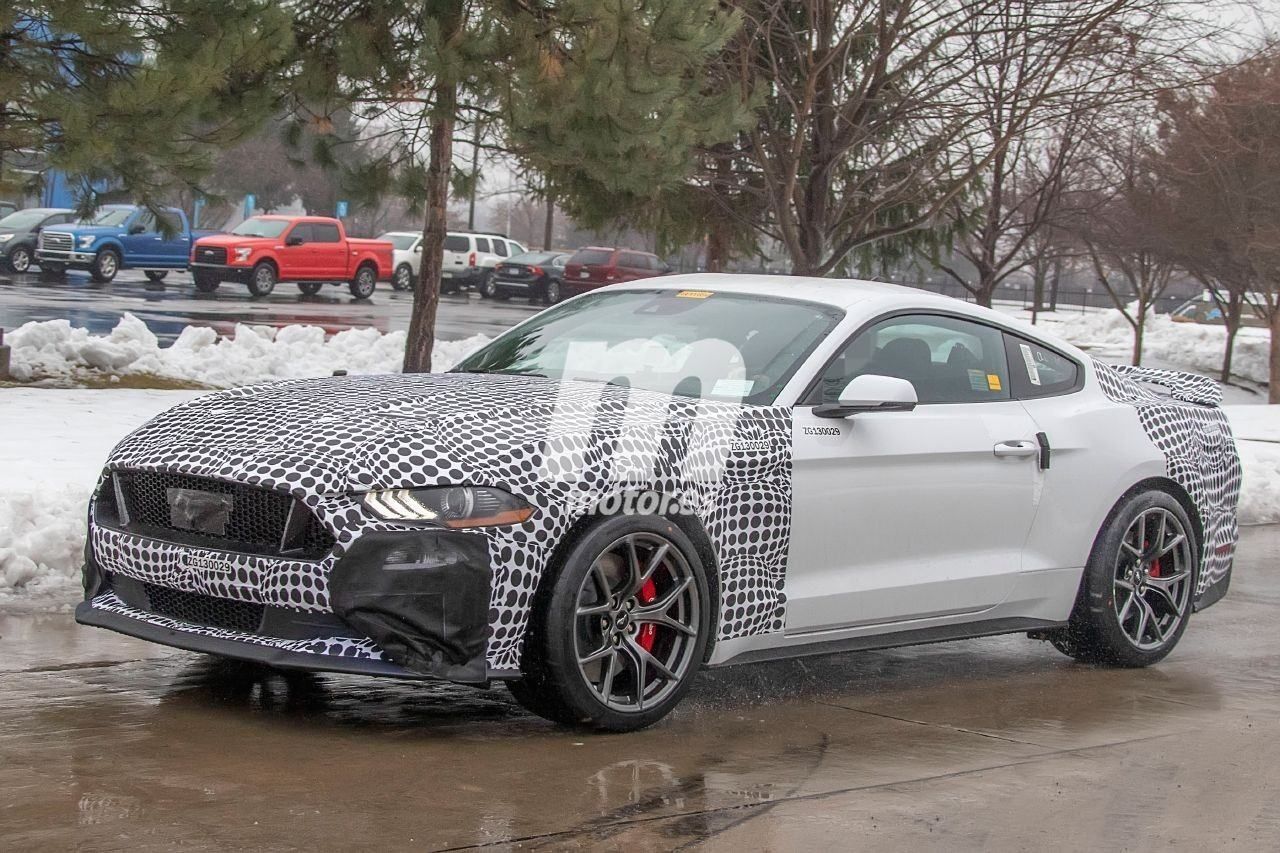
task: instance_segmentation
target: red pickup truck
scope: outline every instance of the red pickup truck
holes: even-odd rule
[[[262,297],[271,293],[279,281],[296,282],[303,294],[314,295],[325,283],[346,283],[354,297],[362,299],[372,296],[377,281],[389,281],[393,270],[393,246],[392,242],[347,237],[342,222],[334,218],[263,215],[249,218],[228,233],[201,238],[193,244],[190,266],[197,291],[211,293],[224,281],[244,283],[253,297]]]

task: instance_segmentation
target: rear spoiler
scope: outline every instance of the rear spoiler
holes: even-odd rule
[[[1159,386],[1167,390],[1172,398],[1181,401],[1204,406],[1219,407],[1223,401],[1222,389],[1215,381],[1207,377],[1184,372],[1120,364],[1113,364],[1109,366],[1122,376],[1130,380]]]

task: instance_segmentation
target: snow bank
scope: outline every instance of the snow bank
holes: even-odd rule
[[[94,335],[63,320],[28,323],[5,335],[11,349],[11,371],[18,381],[48,380],[74,382],[92,374],[123,375],[150,375],[222,388],[280,379],[325,376],[340,368],[352,374],[399,372],[403,357],[406,332],[382,333],[373,329],[348,329],[328,338],[321,327],[296,325],[279,328],[238,324],[231,337],[221,338],[211,328],[187,326],[171,346],[161,347],[155,335],[136,316],[126,313],[109,335]],[[433,363],[444,370],[489,340],[479,335],[459,341],[438,341],[433,354]]]

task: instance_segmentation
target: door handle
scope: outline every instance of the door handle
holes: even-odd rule
[[[996,443],[993,448],[993,452],[996,457],[1024,457],[1037,456],[1040,452],[1040,446],[1036,441],[1026,440],[1012,440]]]

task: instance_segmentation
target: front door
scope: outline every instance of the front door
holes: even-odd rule
[[[282,246],[279,251],[281,277],[286,280],[306,280],[311,278],[315,269],[312,244],[312,227],[310,223],[296,222],[284,236]]]
[[[125,256],[124,261],[132,268],[149,268],[158,260],[161,242],[160,235],[157,230],[154,216],[148,209],[141,209],[129,222],[125,234],[120,237]]]
[[[1035,425],[1020,403],[1010,399],[1007,364],[1000,331],[961,319],[940,315],[906,315],[883,320],[859,333],[828,367],[795,414],[793,523],[787,577],[787,633],[802,633],[978,614],[1001,603],[1012,591],[1022,566],[1022,551],[1037,510],[1040,478]],[[813,414],[813,404],[834,400],[850,379],[861,374],[889,375],[911,381],[921,402],[914,411],[864,413],[845,419],[820,418]]]

